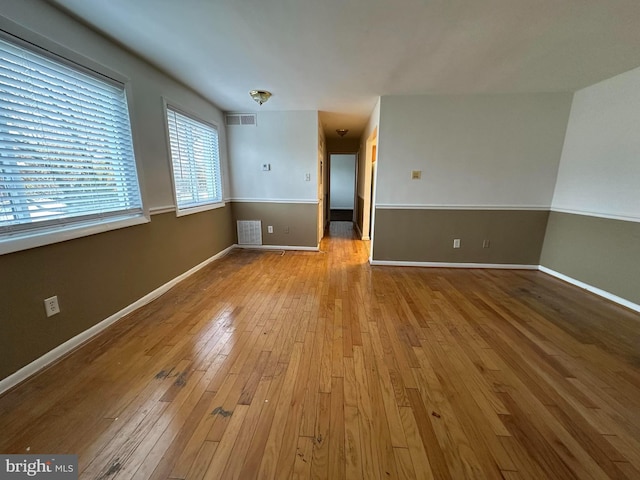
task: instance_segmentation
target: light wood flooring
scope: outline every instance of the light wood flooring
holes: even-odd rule
[[[436,269],[370,267],[366,243],[352,240],[351,224],[335,223],[322,245],[323,253],[235,251],[192,276],[154,302],[138,310],[54,366],[0,398],[0,453],[78,453],[82,479],[242,479],[265,478],[388,479],[569,479],[640,478],[640,316],[536,271]]]

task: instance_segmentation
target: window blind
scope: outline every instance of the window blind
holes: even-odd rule
[[[124,86],[85,73],[62,62],[0,39],[0,235],[51,228],[87,221],[142,214],[142,205],[135,163],[127,104]]]
[[[167,116],[175,194],[178,211],[210,204],[222,202],[221,177],[217,128],[185,115],[171,107],[167,105]]]

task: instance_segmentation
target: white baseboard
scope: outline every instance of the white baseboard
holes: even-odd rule
[[[640,312],[640,305],[634,303],[630,301],[606,291],[588,284],[543,266],[539,266],[539,270],[545,273],[560,279],[564,281],[614,302],[637,312]]]
[[[212,262],[228,254],[236,246],[233,245],[197,265],[161,286],[109,317],[72,338],[0,381],[0,394],[22,382],[47,366],[80,346],[122,318],[159,297],[181,281],[203,268]]]
[[[468,268],[495,269],[513,269],[538,270],[538,265],[503,264],[466,263],[433,262],[396,261],[376,260],[370,260],[370,264],[376,266],[395,266],[418,267],[443,268]]]
[[[265,245],[241,245],[237,244],[233,247],[244,249],[270,250],[276,250],[299,251],[319,251],[319,246],[314,247],[306,246],[287,246]]]

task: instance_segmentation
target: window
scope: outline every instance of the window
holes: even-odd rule
[[[175,196],[178,214],[185,214],[212,208],[222,203],[221,177],[217,127],[195,119],[178,111],[171,106],[167,106],[167,117]]]
[[[124,86],[111,80],[86,73],[79,68],[0,38],[0,243],[31,236],[37,236],[71,228],[84,227],[143,216],[142,205],[135,163],[127,104]],[[7,248],[3,244],[0,253],[18,250],[26,247]],[[84,234],[116,228],[112,226],[93,230]],[[37,242],[38,246],[59,240]],[[61,239],[73,238],[76,234]]]

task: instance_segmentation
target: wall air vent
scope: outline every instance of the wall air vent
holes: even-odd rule
[[[256,114],[244,113],[230,113],[225,116],[226,126],[257,126],[257,121]]]
[[[237,221],[237,227],[238,245],[262,245],[262,241],[261,220],[244,220],[242,221]]]
[[[256,115],[254,114],[243,114],[241,115],[240,116],[241,124],[244,125],[251,125],[255,126],[256,124]]]
[[[229,126],[236,125],[240,125],[240,115],[231,114],[227,114],[226,117],[226,125]]]

